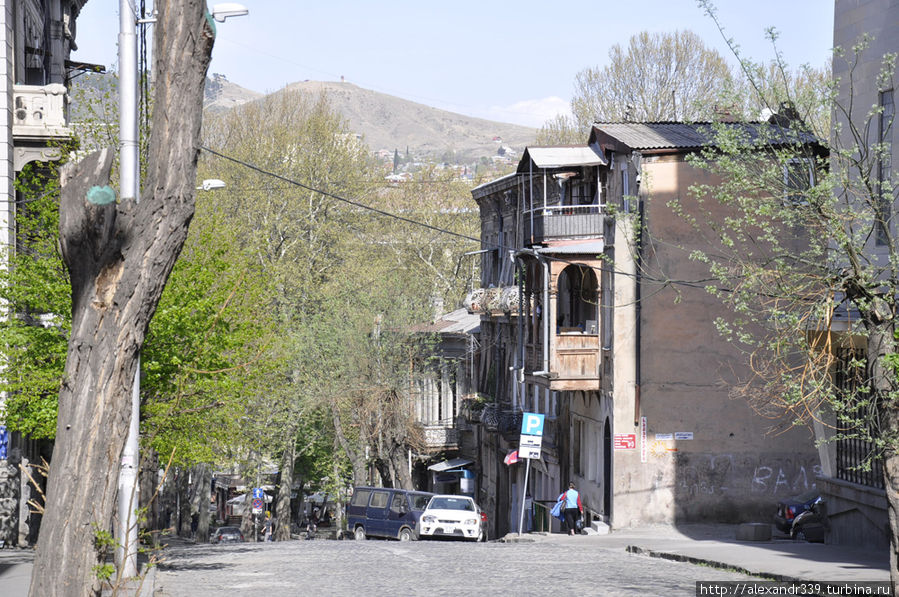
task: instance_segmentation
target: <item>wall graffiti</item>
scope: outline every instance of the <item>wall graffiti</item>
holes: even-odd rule
[[[741,454],[691,454],[680,452],[675,454],[676,491],[678,495],[694,497],[709,496],[725,496],[736,497],[748,494],[756,496],[776,496],[781,497],[798,494],[815,488],[815,478],[823,473],[817,458],[799,459],[787,457]]]
[[[769,465],[763,465],[756,467],[752,479],[750,490],[753,494],[783,495],[800,493],[815,488],[815,478],[823,474],[820,464],[812,464],[809,469],[805,464],[794,463],[789,461],[785,463],[773,463]]]

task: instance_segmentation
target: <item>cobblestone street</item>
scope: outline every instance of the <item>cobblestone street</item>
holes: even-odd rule
[[[389,541],[296,541],[281,543],[171,547],[166,552],[166,560],[156,573],[156,597],[202,597],[234,592],[275,596],[305,594],[363,597],[370,595],[546,595],[550,594],[595,595],[695,595],[696,580],[747,580],[747,576],[694,565],[629,554],[622,550],[603,548],[580,537],[559,537],[549,541],[526,543],[393,542]]]

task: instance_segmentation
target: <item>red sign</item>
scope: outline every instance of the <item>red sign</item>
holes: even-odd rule
[[[614,450],[631,450],[636,449],[636,434],[614,434]]]

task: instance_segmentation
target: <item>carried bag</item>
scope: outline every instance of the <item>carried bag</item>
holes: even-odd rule
[[[563,506],[564,502],[563,501],[559,501],[554,504],[551,510],[551,516],[561,519],[559,520],[564,520]]]
[[[580,532],[583,530],[584,526],[584,521],[583,517],[577,519],[576,524],[576,532]]]

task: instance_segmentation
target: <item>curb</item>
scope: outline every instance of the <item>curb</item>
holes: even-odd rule
[[[768,580],[783,582],[803,582],[802,579],[790,576],[754,571],[735,565],[708,559],[667,552],[657,551],[640,547],[635,545],[629,545],[625,548],[628,553],[679,562],[690,563],[696,565],[702,565],[722,570],[731,571]]]

